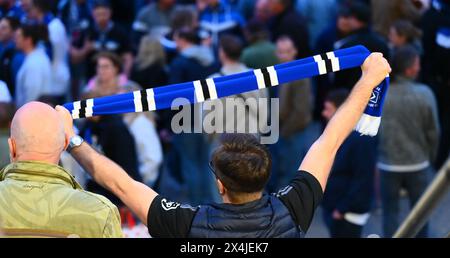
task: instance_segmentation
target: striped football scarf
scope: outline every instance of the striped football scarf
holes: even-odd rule
[[[182,98],[186,99],[193,104],[257,90],[268,88],[294,81],[361,66],[370,53],[364,46],[356,46],[339,50],[269,67],[231,75],[171,85],[109,96],[83,100],[65,104],[64,107],[70,111],[74,119],[103,115],[128,113],[133,112],[143,112],[171,108],[175,99]],[[384,100],[389,84],[389,76],[381,84],[374,89],[368,104],[355,130],[364,135],[376,136],[381,120],[381,114]]]

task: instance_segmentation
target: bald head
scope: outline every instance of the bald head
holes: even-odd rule
[[[55,162],[57,163],[66,143],[63,123],[58,114],[53,108],[46,104],[38,102],[31,102],[19,108],[14,117],[11,126],[11,154],[13,159],[22,160],[27,160]]]

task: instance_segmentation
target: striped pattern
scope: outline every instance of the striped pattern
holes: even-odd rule
[[[278,75],[274,67],[270,65],[270,67],[259,69],[254,70],[254,73],[257,81],[258,87],[258,89],[263,89],[268,88],[279,85],[278,79]]]

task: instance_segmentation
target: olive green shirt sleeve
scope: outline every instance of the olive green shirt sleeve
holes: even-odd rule
[[[115,208],[111,209],[106,222],[103,232],[103,237],[106,238],[124,238],[121,226],[121,221],[119,213],[117,207],[113,207]]]

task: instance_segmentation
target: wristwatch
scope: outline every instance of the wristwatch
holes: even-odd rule
[[[78,147],[84,142],[83,138],[77,135],[76,135],[72,137],[71,136],[68,147],[67,148],[67,152],[71,152],[74,148]]]

